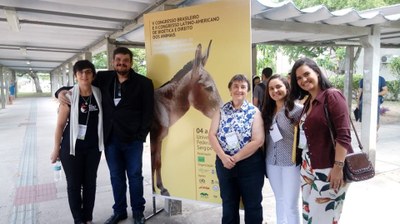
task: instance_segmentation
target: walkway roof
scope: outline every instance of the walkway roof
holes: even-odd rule
[[[107,38],[121,42],[126,42],[133,45],[144,45],[143,15],[148,12],[207,3],[214,0],[94,0],[0,0],[0,64],[13,70],[50,72],[68,61],[72,61],[85,52],[96,53],[101,50],[105,50],[105,45]],[[360,37],[368,35],[371,31],[371,26],[376,25],[381,26],[381,47],[400,48],[400,4],[391,6],[362,11],[356,11],[352,9],[345,9],[332,12],[322,5],[299,10],[291,1],[278,4],[269,4],[264,0],[251,0],[252,6],[252,44],[263,43],[282,44],[321,45],[359,45]]]

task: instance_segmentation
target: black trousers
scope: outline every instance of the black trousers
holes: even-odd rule
[[[96,187],[97,172],[101,156],[101,152],[97,149],[86,149],[82,150],[76,149],[75,156],[71,155],[70,156],[69,147],[61,147],[60,158],[65,173],[67,184],[68,199],[71,212],[75,223],[87,222],[93,220],[93,210],[95,201]]]
[[[221,224],[240,224],[240,218],[239,212],[240,204],[240,199],[242,199],[245,213],[245,223],[256,224],[261,224],[263,220],[262,195],[262,190],[264,183],[265,163],[263,153],[259,150],[249,157],[237,163],[235,167],[231,169],[228,169],[224,167],[222,162],[217,155],[216,160],[216,170],[220,187],[220,195],[222,199],[222,204],[223,212]]]

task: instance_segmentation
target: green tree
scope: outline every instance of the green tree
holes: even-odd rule
[[[353,8],[356,10],[364,10],[394,4],[399,3],[399,0],[344,0],[306,0],[308,1],[302,0],[293,0],[297,7],[301,9],[310,7],[318,5],[325,5],[330,11],[334,11],[343,9],[348,8]]]
[[[133,54],[133,69],[140,74],[145,75],[146,77],[147,71],[146,66],[146,62],[145,57],[146,59],[145,49],[143,48],[130,48]]]
[[[107,69],[107,55],[106,51],[102,51],[92,57],[92,62],[94,65],[96,69]]]
[[[327,78],[329,79],[329,80],[334,87],[342,91],[344,90],[344,75],[333,75]],[[359,82],[362,78],[362,75],[360,74],[355,74],[353,75],[352,88],[352,95],[353,99],[356,99],[359,86]]]
[[[19,77],[24,77],[22,76],[30,77],[32,79],[35,86],[36,93],[43,93],[42,86],[41,88],[39,76],[41,76],[37,74],[41,74],[41,73],[30,71],[26,71],[28,72],[23,72],[15,74]]]
[[[273,68],[271,69],[276,72],[276,53],[280,46],[274,45],[258,44],[257,47],[257,72],[253,75],[257,75],[261,77],[262,70],[267,67]]]
[[[387,82],[388,89],[389,91],[392,95],[394,100],[398,101],[398,97],[400,93],[400,57],[396,57],[392,59],[389,65],[390,70],[394,73],[393,74],[396,78],[397,79],[389,82]]]

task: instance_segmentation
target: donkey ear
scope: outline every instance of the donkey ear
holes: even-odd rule
[[[210,40],[206,53],[203,57],[202,60],[202,65],[205,66],[206,62],[207,62],[210,51],[210,47],[211,47],[212,40]]]
[[[193,62],[192,72],[193,70],[197,70],[201,65],[202,61],[202,56],[201,54],[202,48],[201,44],[198,44],[197,47],[195,54],[195,58]]]

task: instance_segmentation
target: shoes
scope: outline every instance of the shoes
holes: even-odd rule
[[[139,217],[141,218],[134,218],[134,224],[144,224],[145,222],[145,218],[143,217]]]
[[[113,214],[109,219],[108,218],[104,224],[116,224],[120,221],[127,219],[127,214]]]

